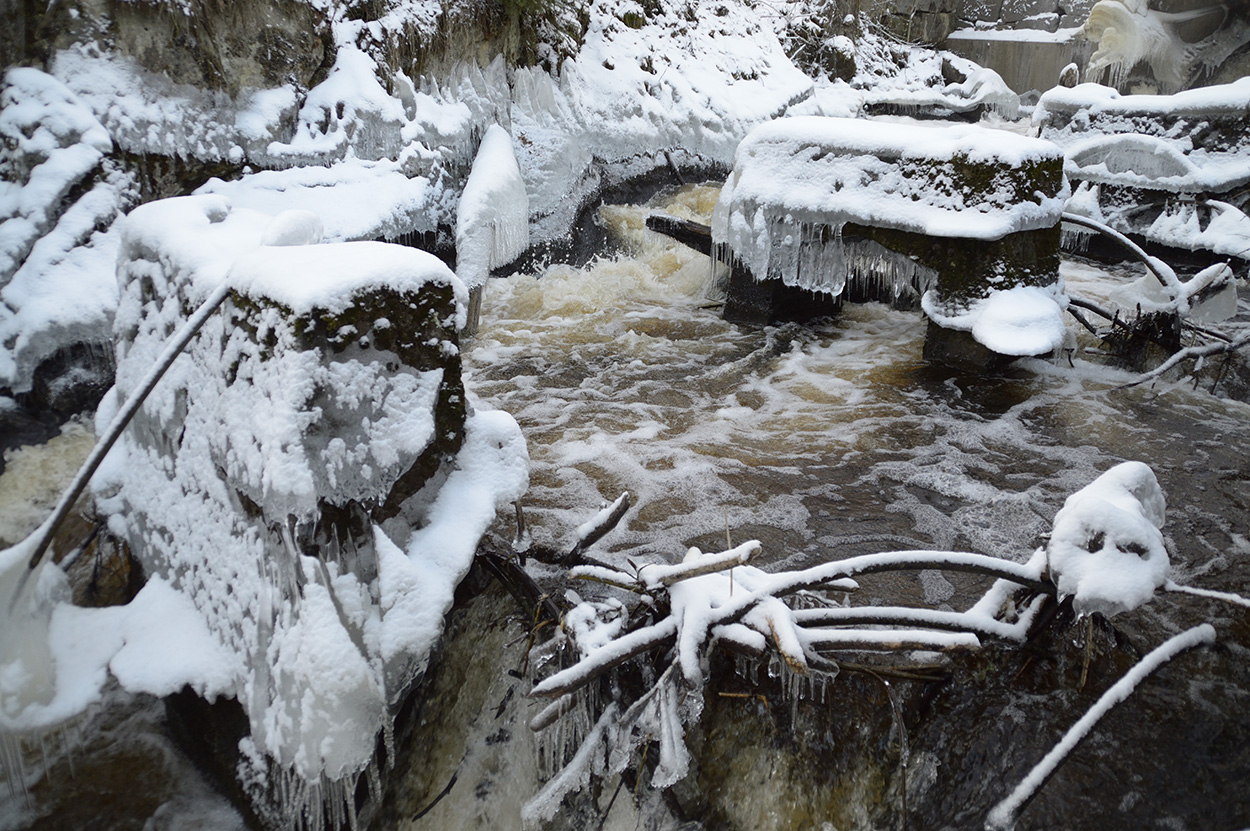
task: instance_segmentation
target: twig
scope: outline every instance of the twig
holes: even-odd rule
[[[573,564],[584,561],[583,552],[616,527],[630,507],[630,496],[628,492],[623,492],[614,503],[602,510],[578,529],[578,540],[572,548],[561,560],[566,564]]]
[[[1187,347],[1175,353],[1157,367],[1145,373],[1135,380],[1122,385],[1121,389],[1137,386],[1160,377],[1183,361],[1192,359],[1203,358],[1211,355],[1228,353],[1244,347],[1250,344],[1250,333],[1246,333],[1226,343],[1218,343]]]
[[[1089,667],[1092,659],[1093,637],[1093,616],[1086,617],[1086,626],[1084,650],[1081,674],[1079,679],[1078,690],[1083,691],[1087,681]]]
[[[965,613],[898,607],[874,607],[797,609],[793,613],[795,621],[805,626],[847,626],[907,624],[916,627],[955,632],[969,632],[1005,640],[1022,641],[1025,635],[1021,627],[984,616]]]
[[[1169,579],[1164,583],[1164,589],[1171,592],[1184,593],[1200,597],[1219,600],[1241,606],[1250,607],[1250,600],[1238,594],[1198,588],[1179,584]]]
[[[427,805],[415,814],[412,818],[413,822],[419,820],[427,814],[445,797],[450,793],[458,778],[459,770],[457,769],[452,775],[448,783],[442,791]]]
[[[613,668],[663,643],[677,633],[676,621],[670,617],[656,624],[636,630],[613,641],[615,648],[610,656],[588,667],[584,660],[545,679],[533,688],[530,695],[554,698],[576,689]]]

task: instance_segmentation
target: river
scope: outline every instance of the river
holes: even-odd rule
[[[920,359],[926,325],[920,315],[876,304],[848,305],[837,319],[804,326],[742,327],[720,320],[708,258],[643,230],[644,216],[652,209],[705,220],[717,196],[715,187],[687,186],[642,205],[605,207],[601,213],[616,249],[584,267],[557,266],[488,283],[480,330],[465,352],[466,383],[475,402],[512,412],[527,437],[533,473],[524,508],[536,546],[567,547],[578,524],[627,489],[635,506],[596,550],[606,561],[676,561],[689,545],[708,550],[754,538],[762,542],[765,569],[798,567],[836,556],[902,548],[960,549],[1024,560],[1037,546],[1065,497],[1120,460],[1150,463],[1169,500],[1166,536],[1177,580],[1209,588],[1250,592],[1250,407],[1177,383],[1124,387],[1135,376],[1107,365],[1091,337],[1057,360],[1027,360],[991,377],[928,366]],[[1230,828],[1250,824],[1250,687],[1245,679],[1250,633],[1244,610],[1169,594],[1113,621],[1143,651],[1200,619],[1216,624],[1221,646],[1160,672],[1163,681],[1129,701],[1025,814],[1020,828]],[[49,772],[25,795],[0,793],[0,828],[231,828],[239,819],[166,735],[160,704],[112,692],[104,708],[72,730],[73,765],[54,740],[46,755]],[[1022,667],[1021,690],[1011,694],[1008,676],[984,692],[987,710],[978,711],[958,694],[942,692],[931,704],[931,719],[1001,719],[1008,724],[958,725],[981,738],[947,749],[950,733],[915,725],[911,816],[918,827],[975,827],[973,814],[1027,771],[1034,745],[1044,750],[1090,701],[1094,690],[1067,690],[1057,674],[1031,679]],[[532,740],[477,724],[450,759],[408,764],[424,777],[420,787],[398,783],[386,828],[519,827],[519,806],[535,783]],[[750,767],[721,774],[727,793],[704,771],[684,797],[710,828],[833,828],[798,803],[803,791]],[[926,571],[864,584],[867,601],[962,607],[984,583]],[[1123,274],[1085,261],[1068,260],[1061,271],[1070,289],[1104,302]],[[636,811],[623,796],[607,827],[675,827],[683,812],[645,799]],[[478,679],[480,701],[508,699],[511,712],[525,712],[505,678]],[[460,781],[434,813],[412,818],[451,771]],[[559,572],[533,562],[530,569],[543,585],[559,586]],[[34,748],[27,761],[36,774],[46,756]],[[865,798],[881,798],[887,786],[864,786]],[[499,644],[517,639],[501,625]],[[1127,665],[1112,655],[1105,670]],[[864,808],[864,823],[882,814]]]

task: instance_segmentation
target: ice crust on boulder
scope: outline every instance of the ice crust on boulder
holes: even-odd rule
[[[196,195],[217,194],[228,199],[233,206],[277,215],[289,210],[310,210],[318,216],[324,227],[324,240],[332,242],[394,238],[413,231],[423,232],[435,230],[437,220],[437,192],[426,177],[408,175],[399,164],[386,160],[375,162],[348,160],[325,167],[312,166],[273,171],[263,171],[229,182],[214,177],[195,191]]]
[[[842,225],[853,223],[943,237],[996,240],[1010,233],[1052,227],[1056,222],[1067,193],[1049,197],[1039,192],[1019,193],[1009,176],[996,177],[990,187],[970,188],[958,171],[965,164],[999,164],[1016,168],[1060,159],[1062,153],[1053,143],[970,125],[913,126],[864,120],[805,116],[773,120],[754,129],[737,149],[733,171],[721,193],[712,217],[712,236],[759,279],[778,276],[787,284],[839,295],[846,279],[847,253],[841,238]]]
[[[1070,89],[1058,87],[1045,93],[1033,115],[1043,137],[1058,143],[1065,151],[1065,174],[1076,186],[1067,210],[1103,221],[1119,232],[1145,236],[1148,240],[1170,246],[1244,258],[1250,248],[1250,219],[1234,205],[1236,193],[1250,182],[1250,132],[1246,128],[1250,102],[1250,77],[1232,83],[1192,89],[1170,95],[1123,95],[1109,87],[1086,83]],[[1135,210],[1154,202],[1159,203],[1155,210]]]
[[[174,364],[91,482],[111,529],[129,542],[152,579],[129,605],[98,610],[69,607],[64,574],[46,562],[0,645],[0,718],[8,729],[36,730],[60,723],[97,700],[110,672],[128,689],[166,696],[186,685],[209,700],[225,695],[241,702],[250,724],[244,763],[273,784],[293,817],[339,816],[389,727],[389,712],[424,667],[481,536],[500,505],[521,497],[528,484],[528,460],[517,422],[499,411],[470,415],[456,453],[410,512],[366,528],[358,546],[302,548],[322,503],[370,504],[433,442],[442,369],[397,363],[348,334],[322,353],[297,343],[292,322],[352,313],[352,301],[377,289],[416,299],[419,292],[440,290],[448,300],[440,325],[452,333],[462,321],[466,290],[444,264],[422,251],[377,242],[261,246],[268,229],[289,240],[316,225],[307,214],[273,218],[231,206],[220,196],[190,196],[138,208],[125,223],[119,315],[119,381],[99,409],[104,422],[196,302],[227,280],[233,297]],[[0,590],[25,570],[26,544],[0,552]],[[319,419],[341,418],[327,443],[314,439]],[[455,343],[425,345],[451,359]]]
[[[60,81],[32,67],[9,69],[0,92],[0,258],[0,384],[20,392],[28,390],[35,367],[71,338],[99,344],[108,340],[111,307],[116,303],[116,284],[111,272],[119,237],[109,229],[130,198],[131,182],[105,156],[114,148],[110,136],[85,103]],[[76,187],[84,192],[70,201]]]
[[[1056,87],[1043,94],[1033,117],[1044,137],[1064,147],[1067,158],[1064,171],[1074,179],[1168,191],[1220,192],[1250,182],[1250,162],[1245,151],[1250,145],[1250,135],[1232,125],[1243,124],[1250,104],[1250,77],[1232,83],[1198,88],[1170,95],[1122,94],[1112,88],[1086,82],[1073,88]],[[1224,139],[1202,136],[1204,122],[1209,128],[1232,129]]]
[[[1151,468],[1142,462],[1124,462],[1107,471],[1083,489],[1069,496],[1056,516],[1047,550],[1047,566],[1062,598],[1072,596],[1074,610],[1081,615],[1097,612],[1110,616],[1143,605],[1166,580],[1170,562],[1161,529],[1165,519],[1165,499]]]

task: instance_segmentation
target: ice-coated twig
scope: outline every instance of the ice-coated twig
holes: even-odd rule
[[[760,550],[760,542],[750,541],[730,550],[716,554],[702,555],[694,559],[674,565],[660,565],[646,564],[640,567],[637,576],[602,566],[592,565],[577,566],[570,570],[570,578],[596,582],[640,593],[666,588],[686,579],[724,571],[749,563]]]
[[[674,565],[648,565],[639,569],[639,580],[649,590],[670,586],[685,579],[728,570],[749,563],[761,549],[761,544],[757,541],[751,540],[727,551],[716,554],[703,555],[693,560]]]
[[[801,630],[804,646],[813,649],[829,649],[865,651],[895,651],[918,650],[945,652],[980,648],[980,642],[976,635],[964,632],[936,632],[920,630]]]
[[[1027,630],[1027,623],[1023,627],[1019,622],[1009,623],[978,614],[897,607],[863,607],[843,608],[836,607],[794,610],[795,621],[806,627],[882,625],[903,625],[955,632],[970,632],[1004,640],[1023,641]]]
[[[997,804],[988,814],[985,825],[986,831],[1011,831],[1020,812],[1069,754],[1112,707],[1126,699],[1143,679],[1179,653],[1198,646],[1210,644],[1215,641],[1215,629],[1209,624],[1201,624],[1171,638],[1145,656],[1103,694],[1017,786],[1009,796]]]
[[[642,628],[616,639],[594,651],[572,666],[545,679],[534,687],[530,694],[541,697],[554,697],[562,695],[584,685],[589,680],[662,643],[677,634],[677,623],[671,616],[658,623]]]
[[[862,555],[824,564],[803,570],[773,575],[753,592],[744,593],[718,608],[711,622],[714,625],[737,620],[764,597],[780,596],[823,585],[855,575],[922,568],[933,568],[976,573],[1003,579],[1034,591],[1054,595],[1054,585],[1042,578],[1040,566],[1032,561],[1021,564],[991,556],[964,552],[924,551],[913,550]]]
[[[1250,331],[1226,342],[1218,342],[1186,347],[1173,354],[1165,361],[1134,380],[1123,385],[1123,389],[1139,385],[1158,378],[1184,360],[1198,359],[1219,354],[1225,354],[1250,345]]]
[[[667,787],[685,775],[684,720],[699,716],[677,706],[682,689],[701,696],[711,651],[719,646],[759,658],[781,658],[790,674],[837,673],[840,665],[821,653],[833,651],[948,651],[978,648],[983,637],[1022,641],[1045,598],[1054,595],[1055,587],[1044,575],[1044,551],[1023,564],[981,554],[943,551],[899,551],[855,556],[799,571],[770,573],[748,564],[762,546],[754,540],[715,554],[690,549],[680,564],[632,566],[634,573],[598,564],[580,564],[569,572],[574,577],[649,596],[648,606],[661,615],[657,622],[619,636],[609,635],[620,616],[605,617],[605,604],[581,603],[577,619],[592,618],[579,661],[534,685],[532,696],[558,699],[535,715],[530,726],[540,731],[577,705],[574,693],[625,662],[656,649],[667,650],[663,659],[668,664],[657,681],[649,681],[632,703],[614,693],[618,715],[609,737],[609,771],[619,771],[642,742],[659,741],[660,760],[652,784]],[[964,613],[896,608],[846,609],[830,605],[795,610],[793,597],[817,588],[850,591],[858,586],[852,575],[935,567],[998,578],[981,603]],[[1035,596],[1012,623],[996,619],[1015,591],[1023,588]],[[587,744],[602,745],[603,737],[588,737]],[[574,764],[556,776],[563,783]],[[591,527],[613,511],[606,509]]]
[[[1164,589],[1171,592],[1182,593],[1221,601],[1243,606],[1250,607],[1250,599],[1235,593],[1205,589],[1179,584],[1169,579],[1164,583]]]
[[[570,570],[570,578],[600,583],[633,592],[644,591],[644,587],[636,577],[608,567],[592,565],[579,565]]]
[[[614,701],[607,706],[571,761],[565,766],[528,802],[522,808],[521,813],[524,824],[528,827],[550,819],[558,809],[565,795],[583,786],[588,782],[596,755],[605,745],[609,731],[614,728],[617,720],[618,706]]]
[[[529,728],[534,732],[540,732],[553,724],[562,716],[571,711],[577,706],[578,700],[576,695],[571,692],[565,694],[555,701],[549,704],[533,716],[528,723]]]
[[[891,571],[924,568],[976,573],[1007,580],[1038,592],[1054,594],[1054,586],[1042,578],[1040,570],[1031,563],[1022,564],[992,556],[966,552],[909,550],[861,555],[831,562],[800,571],[778,574],[763,590],[773,593],[790,592],[825,584],[840,578]]]
[[[10,611],[16,607],[31,573],[38,567],[58,527],[68,514],[95,472],[149,394],[193,337],[229,295],[232,287],[228,281],[223,281],[186,322],[170,341],[106,428],[47,520],[34,533],[39,536],[28,561],[28,569],[19,580],[10,603]]]

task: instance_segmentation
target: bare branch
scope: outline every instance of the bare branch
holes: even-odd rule
[[[1143,374],[1135,380],[1125,384],[1120,388],[1130,388],[1157,379],[1182,362],[1220,354],[1227,354],[1250,344],[1250,331],[1226,343],[1214,343],[1188,347],[1175,353],[1157,367]]]

